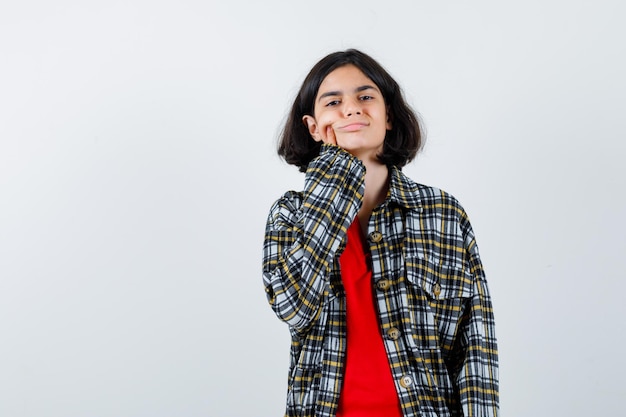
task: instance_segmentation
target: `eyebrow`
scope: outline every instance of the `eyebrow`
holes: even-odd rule
[[[318,99],[318,102],[322,100],[323,98],[331,96],[338,96],[343,94],[342,91],[336,90],[338,91],[331,91],[323,93]],[[375,86],[371,85],[364,85],[359,87],[358,87],[353,91],[356,93],[371,89],[378,91],[378,90]]]

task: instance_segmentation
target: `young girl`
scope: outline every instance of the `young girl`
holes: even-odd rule
[[[288,191],[272,206],[267,223],[264,245],[263,276],[268,301],[278,317],[289,325],[292,341],[286,416],[394,417],[399,416],[498,416],[498,364],[492,307],[478,250],[468,217],[456,199],[441,190],[412,182],[400,169],[414,158],[423,143],[417,117],[405,101],[397,82],[374,60],[357,49],[327,55],[312,68],[297,95],[281,137],[279,154],[306,174],[302,192]]]

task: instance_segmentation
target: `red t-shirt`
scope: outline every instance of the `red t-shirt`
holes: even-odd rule
[[[361,228],[357,217],[348,230],[346,247],[340,258],[341,275],[346,297],[347,353],[344,376],[337,417],[403,417],[379,327],[374,300],[369,250],[365,246],[365,242],[361,234]]]

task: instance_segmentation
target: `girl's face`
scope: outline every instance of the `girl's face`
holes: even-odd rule
[[[376,155],[381,152],[386,132],[391,126],[383,96],[376,84],[354,65],[347,65],[338,68],[327,75],[321,84],[315,99],[314,110],[314,115],[304,115],[303,120],[307,125],[310,133],[315,140],[338,145],[363,161],[377,162]]]

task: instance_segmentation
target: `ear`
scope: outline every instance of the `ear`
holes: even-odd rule
[[[303,123],[307,126],[309,132],[313,139],[318,142],[322,141],[322,138],[319,133],[319,128],[317,123],[314,117],[309,115],[304,115],[302,118]]]

